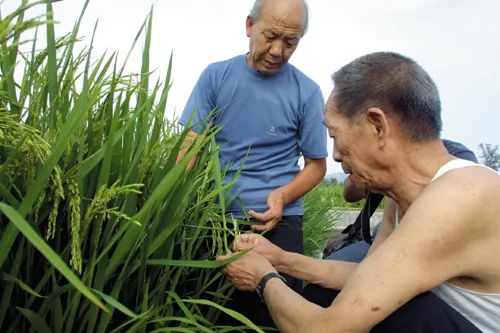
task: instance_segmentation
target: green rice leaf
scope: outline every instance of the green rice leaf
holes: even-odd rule
[[[46,25],[47,39],[47,59],[48,79],[48,83],[49,97],[52,105],[54,106],[57,95],[58,88],[57,83],[57,71],[56,48],[55,33],[54,29],[53,14],[51,1],[46,1],[47,13],[47,21]],[[50,129],[52,129],[56,126],[56,122],[55,117],[51,117],[50,122]],[[55,116],[56,112],[51,112]]]
[[[129,309],[124,305],[116,300],[116,299],[109,295],[107,295],[99,290],[93,289],[93,291],[97,294],[102,297],[102,299],[112,306],[113,307],[121,312],[126,315],[132,318],[137,318],[141,315],[138,315]]]
[[[190,303],[210,306],[214,307],[230,316],[235,319],[239,321],[248,327],[253,329],[255,331],[261,333],[266,333],[247,318],[239,313],[235,311],[222,306],[209,300],[199,299],[183,299],[182,302],[186,303]]]
[[[42,298],[47,298],[47,296],[43,296],[41,295],[19,279],[6,273],[2,272],[0,272],[0,274],[1,278],[5,281],[13,282],[15,283],[22,289],[35,297]]]
[[[18,229],[46,258],[50,262],[51,262],[58,271],[65,276],[72,285],[91,301],[106,312],[110,312],[99,299],[92,292],[73,272],[59,256],[13,207],[0,202],[0,209]]]
[[[42,317],[38,314],[29,309],[18,307],[16,307],[28,320],[31,324],[33,329],[38,332],[41,333],[52,333],[52,331]]]
[[[232,262],[236,260],[249,251],[250,250],[246,250],[238,253],[226,259],[222,260],[184,260],[162,259],[150,259],[146,261],[146,265],[153,266],[165,266],[182,267],[205,268],[219,268]]]

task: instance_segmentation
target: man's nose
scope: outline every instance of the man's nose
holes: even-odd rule
[[[333,157],[334,161],[339,162],[339,163],[343,161],[342,160],[340,152],[339,152],[335,143],[334,141],[333,150]]]
[[[281,57],[281,54],[282,56],[284,46],[282,41],[279,39],[272,41],[269,51],[269,53],[274,57]]]

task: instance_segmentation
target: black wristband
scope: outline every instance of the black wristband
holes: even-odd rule
[[[261,279],[259,283],[256,288],[256,292],[262,302],[264,303],[264,290],[267,283],[270,279],[274,278],[278,278],[284,282],[285,283],[286,283],[286,279],[282,276],[276,272],[267,272]]]

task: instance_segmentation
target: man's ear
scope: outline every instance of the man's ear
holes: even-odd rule
[[[368,108],[366,115],[366,119],[368,123],[371,128],[373,134],[382,145],[385,141],[390,132],[390,125],[388,121],[387,114],[381,109],[376,107]]]
[[[250,37],[251,35],[251,31],[254,23],[253,19],[249,16],[247,16],[246,21],[246,31],[247,37]]]

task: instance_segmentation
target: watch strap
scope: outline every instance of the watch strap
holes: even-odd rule
[[[276,272],[267,272],[261,279],[259,283],[256,288],[256,292],[262,303],[263,302],[264,304],[264,290],[266,285],[269,280],[273,278],[277,278],[281,280],[286,284],[286,278]]]

